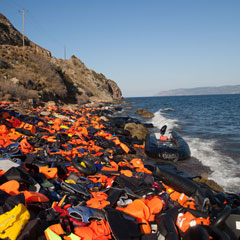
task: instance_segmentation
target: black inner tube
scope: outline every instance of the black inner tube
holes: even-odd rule
[[[87,159],[83,157],[82,158],[76,157],[72,159],[72,165],[81,173],[82,173],[86,175],[92,175],[96,173],[97,171],[95,164],[90,160]]]
[[[221,213],[214,221],[212,224],[213,226],[217,227],[224,223],[227,218],[228,218],[231,213],[231,209],[232,210],[230,206],[228,205],[227,204]]]

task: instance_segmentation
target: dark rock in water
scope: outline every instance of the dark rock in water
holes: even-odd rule
[[[132,109],[134,107],[130,106],[124,106],[125,109]]]
[[[148,133],[148,129],[143,126],[142,124],[139,124],[132,122],[130,123],[125,124],[124,129],[130,132],[130,136],[133,138],[135,137],[140,140],[145,140],[146,137]]]
[[[114,110],[116,111],[120,111],[118,112],[122,111],[122,107],[115,107]]]
[[[140,108],[136,110],[135,114],[141,115],[143,118],[150,118],[154,117],[154,114],[148,111],[141,108]]]
[[[127,115],[127,113],[128,112],[124,111],[120,113],[123,115]]]
[[[141,115],[143,113],[143,109],[139,108],[141,109],[137,109],[135,113],[136,114]]]
[[[154,128],[154,125],[151,123],[143,123],[143,126],[147,128]]]

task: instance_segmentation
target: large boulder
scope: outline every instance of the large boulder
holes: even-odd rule
[[[141,108],[140,108],[136,110],[135,114],[137,114],[141,116],[143,118],[153,118],[154,116],[154,114],[148,111]]]
[[[153,118],[154,116],[154,114],[146,110],[142,110],[144,111],[141,113],[142,118]]]
[[[206,173],[202,173],[201,176],[193,178],[194,181],[199,183],[203,183],[207,185],[213,190],[217,192],[224,192],[224,189],[218,184],[214,181],[210,179],[208,179],[208,174]]]
[[[132,122],[130,123],[125,124],[124,129],[125,130],[129,131],[130,132],[130,136],[133,138],[135,137],[140,140],[145,140],[146,137],[149,131],[148,130],[148,129],[141,124],[137,124]]]

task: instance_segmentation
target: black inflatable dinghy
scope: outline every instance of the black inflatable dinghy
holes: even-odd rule
[[[175,161],[182,160],[189,158],[191,155],[190,149],[186,141],[179,135],[175,131],[171,131],[171,135],[169,140],[167,140],[165,136],[161,141],[162,135],[158,141],[154,133],[149,133],[146,138],[145,149],[146,154],[150,157],[165,160]]]

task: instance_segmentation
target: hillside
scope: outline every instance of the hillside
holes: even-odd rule
[[[224,94],[240,94],[240,85],[227,85],[229,86],[211,87],[192,88],[186,89],[176,89],[165,91],[158,92],[155,96],[177,96],[196,95],[205,95]]]
[[[121,90],[114,81],[108,79],[102,74],[88,68],[84,64],[81,60],[74,56],[67,60],[59,59],[51,56],[51,52],[37,45],[25,37],[25,48],[22,47],[22,34],[9,22],[7,18],[0,14],[0,99],[4,100],[36,102],[37,103],[51,101],[63,104],[63,103],[82,104],[90,102],[110,102],[122,99]]]

